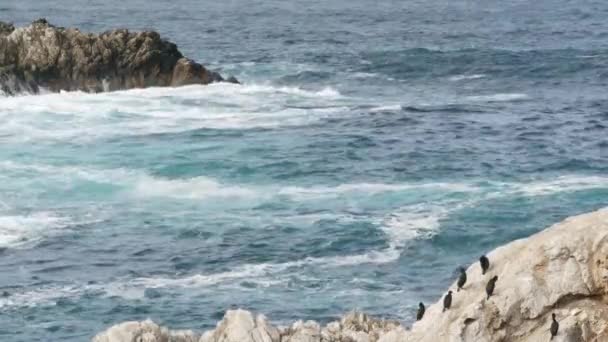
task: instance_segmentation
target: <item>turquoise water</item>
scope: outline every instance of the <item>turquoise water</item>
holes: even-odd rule
[[[119,26],[156,29],[178,44],[184,53],[242,81],[243,85],[219,84],[168,89],[134,90],[102,94],[67,93],[0,98],[0,291],[0,341],[84,341],[114,322],[150,318],[175,328],[210,329],[228,308],[239,307],[262,312],[279,324],[295,319],[331,320],[353,308],[411,323],[419,301],[434,302],[455,278],[457,266],[473,263],[480,255],[500,245],[531,234],[566,217],[606,206],[608,195],[608,101],[606,97],[608,52],[607,4],[597,1],[577,2],[554,0],[528,4],[421,1],[371,3],[332,1],[306,4],[269,1],[207,4],[191,1],[165,6],[159,1],[104,2],[103,6],[83,1],[38,3],[28,0],[0,5],[0,18],[22,24],[44,15],[55,24],[99,31]]]

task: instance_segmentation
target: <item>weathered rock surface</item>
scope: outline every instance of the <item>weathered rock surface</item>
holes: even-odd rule
[[[517,240],[487,254],[492,264],[487,274],[482,276],[478,263],[472,264],[467,271],[468,280],[463,289],[457,293],[455,283],[451,286],[454,296],[451,309],[443,313],[441,300],[427,308],[424,318],[407,331],[397,322],[375,319],[360,313],[349,314],[340,321],[330,323],[324,327],[313,321],[297,322],[287,328],[275,328],[262,315],[255,317],[249,312],[241,310],[228,311],[216,329],[205,333],[197,342],[412,342],[433,342],[437,341],[456,342],[527,342],[550,341],[551,313],[556,313],[561,326],[554,342],[608,342],[608,208],[596,212],[570,218],[526,239]],[[94,338],[93,342],[177,341],[194,341],[196,334],[189,332],[172,332],[147,321],[142,323],[130,322],[115,326]],[[485,292],[485,284],[494,274],[499,276],[494,295],[487,301]]]
[[[224,319],[220,322],[215,330],[205,333],[199,342],[270,342],[279,340],[279,330],[271,325],[263,315],[259,315],[254,318],[253,314],[248,311],[242,310],[233,310],[226,313]]]
[[[125,322],[112,327],[106,331],[94,337],[92,341],[97,342],[134,341],[132,342],[198,342],[200,336],[190,331],[172,331],[161,327],[149,320],[141,322]]]
[[[608,341],[608,209],[570,218],[526,239],[517,240],[487,254],[492,264],[487,274],[482,276],[478,264],[473,264],[467,271],[469,279],[463,290],[457,293],[453,284],[454,298],[451,310],[441,313],[442,306],[439,302],[428,308],[424,319],[414,325],[408,337],[412,341],[541,341],[548,340],[551,313],[555,312],[560,323],[559,335],[552,341]],[[485,283],[494,275],[498,275],[495,293],[489,300],[485,300]]]
[[[131,32],[125,29],[110,31],[99,34],[85,33],[73,28],[55,27],[42,18],[25,27],[17,28],[10,24],[0,22],[0,90],[4,93],[10,95],[22,92],[37,93],[42,89],[54,92],[76,90],[96,92],[156,86],[176,86],[194,84],[206,84],[225,80],[219,74],[208,70],[200,64],[186,58],[179,52],[176,45],[163,39],[155,32]]]

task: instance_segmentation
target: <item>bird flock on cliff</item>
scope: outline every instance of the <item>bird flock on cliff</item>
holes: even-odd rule
[[[498,277],[495,275],[488,280],[485,288],[487,297],[486,300],[490,300],[490,298],[494,293]],[[466,270],[461,266],[459,269],[460,274],[456,284],[457,284],[457,288],[456,292],[463,290],[467,280]],[[443,299],[443,312],[445,312],[451,308],[452,303],[453,291],[450,289]],[[552,322],[549,330],[551,335],[551,340],[557,335],[559,328],[559,324],[556,319],[556,314],[552,312]],[[490,267],[490,260],[483,254],[479,259],[480,266],[483,274],[484,276]],[[416,317],[416,321],[422,320],[424,316],[426,309],[423,303],[420,301]]]

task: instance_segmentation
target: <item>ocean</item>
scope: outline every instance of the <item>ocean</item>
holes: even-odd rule
[[[227,309],[239,307],[263,313],[279,326],[297,319],[332,320],[353,309],[411,324],[419,302],[434,303],[457,277],[457,267],[477,262],[479,256],[514,239],[523,238],[569,216],[608,205],[608,2],[591,0],[496,1],[430,0],[392,1],[335,0],[323,1],[262,0],[242,1],[62,1],[4,0],[0,5],[0,19],[21,26],[43,16],[56,25],[96,32],[122,27],[157,30],[190,57],[225,75],[234,75],[243,83],[130,90],[99,94],[77,92],[0,97],[0,341],[85,341],[114,323],[150,318],[171,328],[212,329]]]

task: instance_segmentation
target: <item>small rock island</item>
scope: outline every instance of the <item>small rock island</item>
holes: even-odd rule
[[[135,88],[177,86],[226,81],[219,73],[208,70],[202,65],[183,56],[175,44],[164,39],[155,31],[132,32],[126,29],[118,29],[98,34],[81,32],[79,29],[58,27],[49,23],[44,19],[39,19],[27,26],[16,28],[11,24],[0,22],[0,92],[10,96],[22,93],[38,94],[42,90],[53,92],[68,91],[103,92]],[[239,83],[232,76],[227,82]]]

